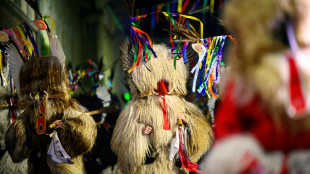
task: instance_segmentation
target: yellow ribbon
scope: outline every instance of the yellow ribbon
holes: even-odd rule
[[[160,4],[158,6],[158,11],[161,11],[162,9],[165,5],[164,3]]]
[[[54,20],[53,17],[47,15],[43,17],[42,16],[42,20],[46,22],[46,19],[49,18],[50,18],[51,24],[50,32],[53,33],[54,24]]]
[[[210,8],[211,13],[214,13],[214,0],[211,0],[211,5],[210,3],[211,6],[211,10]]]
[[[182,13],[182,0],[179,0],[178,2],[177,11],[178,13]]]
[[[28,50],[30,55],[29,55],[31,58],[32,54],[32,50],[33,50],[31,46],[30,46],[28,41],[24,34],[24,33],[21,28],[22,27],[18,26],[16,28],[20,34],[21,38]]]
[[[211,42],[208,53],[207,57],[207,61],[206,64],[207,62],[206,70],[208,70],[210,65],[211,59],[211,55],[212,57],[211,53],[212,53],[211,49],[212,51],[215,44],[215,40],[216,42],[217,37],[214,37]]]

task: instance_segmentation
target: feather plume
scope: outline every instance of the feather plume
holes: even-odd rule
[[[53,56],[57,57],[59,61],[63,66],[63,67],[65,66],[65,62],[66,58],[63,50],[59,41],[57,37],[57,35],[54,35],[50,34],[49,37],[50,44],[50,48],[52,55]]]
[[[135,0],[122,0],[122,1],[124,5],[127,9],[128,10],[128,14],[130,18],[134,16],[134,10],[135,4]]]
[[[170,32],[170,35],[175,35],[184,39],[185,39],[186,42],[198,42],[196,41],[200,39],[200,34],[195,31],[185,27],[181,25],[177,25],[173,26]],[[180,41],[182,41],[181,39]]]
[[[133,65],[134,49],[133,44],[130,39],[126,38],[124,38],[120,46],[120,50],[121,54],[120,53],[121,62],[121,66],[126,75],[128,79],[131,79],[131,75],[128,72],[128,71],[131,67]]]
[[[7,58],[8,62],[9,70],[12,75],[14,83],[16,87],[17,92],[19,93],[20,91],[20,71],[22,67],[24,64],[23,60],[19,52],[12,42],[10,45],[9,43],[5,49],[6,54],[7,52]]]
[[[188,47],[187,50],[187,61],[190,66],[196,57],[197,55],[197,52],[193,49],[190,47]]]

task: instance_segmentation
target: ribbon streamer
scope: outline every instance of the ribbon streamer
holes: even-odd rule
[[[182,166],[183,167],[187,170],[191,172],[193,172],[202,173],[202,172],[198,170],[198,164],[196,163],[194,163],[190,160],[185,152],[185,150],[183,146],[183,145],[187,143],[188,142],[184,142],[183,135],[182,137],[183,132],[180,127],[179,129],[178,127],[179,135],[179,156]]]
[[[198,62],[191,71],[191,73],[195,73],[194,76],[193,84],[192,88],[192,92],[195,92],[196,90],[196,83],[197,79],[200,66],[202,61],[205,56],[206,52],[206,48],[201,44],[194,44],[193,47],[193,49],[199,53],[200,53],[200,55],[198,61]],[[194,48],[195,46],[200,47],[201,50],[198,50],[199,48],[198,49]]]
[[[135,46],[134,59],[134,64],[127,73],[131,73],[136,66],[138,66],[141,59],[141,51],[143,51],[142,55],[143,57],[143,62],[146,67],[146,65],[147,60],[150,60],[149,50],[151,51],[155,58],[156,56],[157,58],[155,51],[153,50],[153,46],[150,38],[149,35],[140,29],[139,30],[139,26],[142,20],[148,16],[149,14],[144,14],[146,15],[136,16],[131,18],[130,35],[131,38]],[[198,18],[191,16],[176,13],[160,12],[161,13],[170,21],[170,29],[175,25],[182,25],[186,24],[185,26],[189,27],[190,28],[195,31],[194,27],[187,22],[186,19],[197,21],[200,23],[200,33],[202,37],[203,35],[203,24]],[[186,49],[188,45],[188,42],[185,42],[182,47],[180,42],[176,43],[178,44],[173,44],[175,38],[176,39],[181,40],[181,38],[174,36],[175,37],[170,36],[170,40],[172,48],[171,52],[174,56],[174,67],[176,70],[176,61],[182,57],[183,55],[184,59],[184,63],[186,64],[187,62],[186,53]],[[158,20],[158,13],[154,12],[150,14],[151,16],[152,14],[152,24],[154,20],[155,22],[155,13]],[[177,21],[172,17],[177,17],[179,22],[175,22]],[[182,11],[182,4],[178,3]],[[183,7],[186,8],[186,2]],[[146,68],[150,71],[147,67]],[[153,28],[153,23],[152,26]]]
[[[200,74],[201,79],[200,77],[199,87],[197,90],[197,92],[203,95],[207,94],[208,98],[212,97],[216,98],[218,97],[218,93],[213,87],[213,80],[218,81],[218,71],[219,65],[225,65],[222,61],[223,50],[226,42],[226,38],[230,38],[233,42],[234,41],[233,37],[229,35],[224,35],[220,36],[217,36],[212,38],[208,38],[202,39],[200,40],[202,41],[207,53],[203,58],[202,64],[200,58],[197,63],[192,70],[192,74],[193,73],[195,72],[194,76],[193,87],[193,93],[196,87],[197,73],[198,70]],[[197,68],[198,66],[199,64],[199,68]]]

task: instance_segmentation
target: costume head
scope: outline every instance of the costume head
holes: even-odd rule
[[[140,65],[135,67],[131,73],[127,71],[132,67],[133,63],[133,59],[134,49],[132,44],[127,38],[122,42],[121,49],[121,59],[123,71],[126,73],[130,86],[131,91],[134,96],[139,95],[142,97],[156,93],[156,90],[160,81],[164,81],[167,89],[168,94],[182,95],[186,95],[187,92],[186,87],[186,81],[188,77],[188,64],[184,64],[183,58],[177,60],[176,64],[176,68],[174,68],[174,63],[173,56],[170,49],[163,44],[154,44],[153,50],[157,53],[157,59],[152,55],[151,59],[144,66],[141,59]],[[195,54],[193,50],[188,52],[188,62],[191,62]]]
[[[66,93],[67,95],[67,77],[64,71],[63,65],[59,61],[56,57],[52,56],[47,57],[35,57],[30,61],[26,62],[23,66],[20,72],[20,86],[22,87],[20,90],[20,95],[26,97],[30,95],[28,94],[36,95],[37,92],[41,91],[45,91],[49,94]]]

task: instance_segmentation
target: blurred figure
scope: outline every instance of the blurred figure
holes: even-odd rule
[[[108,173],[108,171],[118,171],[115,166],[117,161],[117,156],[112,152],[110,144],[111,139],[113,130],[120,111],[118,110],[113,113],[105,113],[92,115],[93,119],[97,122],[97,133],[98,131],[96,142],[91,152],[84,155],[83,159],[85,166],[86,172],[90,174]],[[85,107],[90,111],[97,110],[103,107],[107,107],[110,105],[114,105],[119,106],[120,104],[118,98],[110,94],[108,90],[103,86],[99,86],[96,91],[96,96],[86,95],[81,95],[75,98],[79,101],[79,103]]]
[[[230,60],[230,73],[228,74],[224,98],[216,113],[215,122],[215,131],[216,141],[214,146],[205,159],[203,166],[204,172],[210,174],[231,174],[252,173],[256,174],[269,173],[275,174],[296,173],[310,174],[310,108],[310,36],[309,32],[310,26],[310,0],[229,0],[224,11],[224,21],[227,27],[232,33],[237,41]]]

